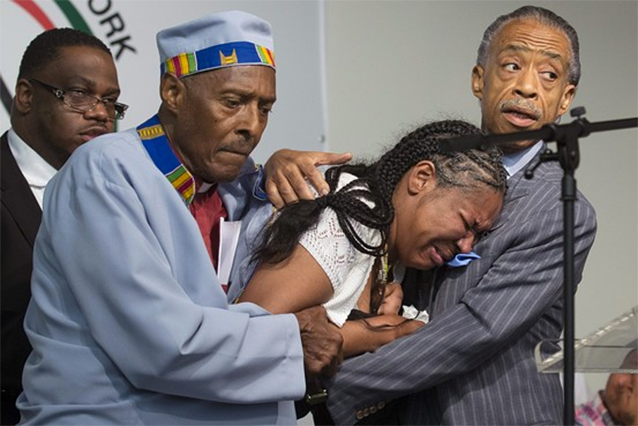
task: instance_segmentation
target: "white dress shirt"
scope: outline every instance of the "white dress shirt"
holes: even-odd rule
[[[17,135],[13,129],[9,129],[8,134],[8,144],[11,151],[21,172],[27,181],[41,209],[43,204],[44,189],[52,177],[56,174],[57,170],[48,163],[25,142]]]

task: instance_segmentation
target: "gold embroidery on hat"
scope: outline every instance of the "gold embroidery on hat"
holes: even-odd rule
[[[233,49],[232,55],[226,56],[220,51],[220,59],[221,65],[228,65],[237,64],[238,62],[236,51],[237,50]]]

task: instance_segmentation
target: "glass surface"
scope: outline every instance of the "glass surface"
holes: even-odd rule
[[[613,320],[595,331],[580,339],[575,339],[575,346],[574,367],[576,372],[599,373],[603,372],[612,373],[638,373],[638,368],[631,368],[622,364],[628,353],[638,347],[638,306],[634,306],[631,310]],[[535,357],[538,371],[545,373],[563,373],[563,359],[562,340],[556,341],[541,341],[535,349]]]

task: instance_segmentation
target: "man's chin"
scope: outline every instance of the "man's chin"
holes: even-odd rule
[[[499,146],[503,152],[503,153],[508,154],[512,153],[519,152],[530,147],[534,145],[538,141],[532,140],[528,140],[526,141],[521,141],[513,142]]]
[[[203,176],[198,176],[201,180],[207,183],[217,183],[232,182],[238,178],[241,170],[241,168],[228,168],[223,170],[217,170],[213,172],[207,173]]]

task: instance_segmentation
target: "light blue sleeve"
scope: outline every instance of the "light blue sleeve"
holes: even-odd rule
[[[36,252],[39,266],[33,290],[40,321],[30,323],[31,332],[56,342],[44,362],[57,362],[55,348],[66,345],[60,356],[73,356],[77,346],[79,369],[92,361],[85,350],[96,351],[110,376],[121,375],[136,388],[167,394],[232,403],[256,403],[300,398],[305,388],[302,350],[297,321],[293,315],[270,315],[254,305],[237,306],[231,310],[218,283],[195,222],[171,186],[134,143],[123,143],[115,138],[102,141],[101,149],[80,149],[47,189],[46,210]]]

